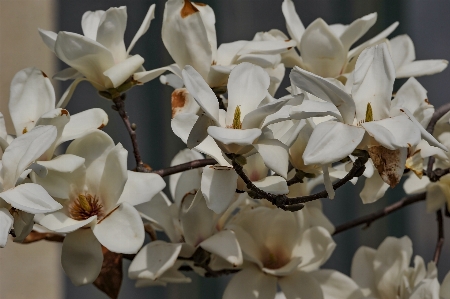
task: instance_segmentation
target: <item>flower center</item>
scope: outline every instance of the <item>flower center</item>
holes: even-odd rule
[[[103,214],[103,207],[99,200],[99,198],[90,194],[80,194],[73,202],[69,207],[69,213],[70,217],[76,220],[85,220],[95,215],[97,215],[100,219]]]
[[[272,269],[278,269],[286,265],[290,260],[290,256],[283,251],[285,250],[279,250],[276,252],[268,252],[265,256],[262,261],[265,268]]]

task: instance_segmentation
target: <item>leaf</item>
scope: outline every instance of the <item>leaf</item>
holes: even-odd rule
[[[119,294],[122,281],[122,275],[123,271],[122,266],[122,254],[115,253],[110,251],[102,246],[102,250],[104,257],[103,262],[102,269],[98,277],[94,282],[94,285],[112,299],[117,299]]]

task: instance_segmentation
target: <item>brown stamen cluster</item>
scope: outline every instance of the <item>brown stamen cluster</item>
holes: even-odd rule
[[[97,215],[100,219],[104,211],[102,211],[103,207],[100,202],[98,197],[87,194],[80,194],[73,202],[69,207],[69,211],[70,217],[76,220],[86,220],[92,216]]]

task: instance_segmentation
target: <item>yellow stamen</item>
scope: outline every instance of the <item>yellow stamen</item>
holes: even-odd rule
[[[91,211],[91,207],[87,199],[86,200],[86,196],[80,194],[78,197],[78,200],[81,207],[82,207],[84,211],[89,212]]]
[[[366,113],[365,122],[368,122],[373,121],[373,113],[372,108],[370,103],[368,103],[367,106]]]
[[[242,124],[240,119],[241,115],[240,106],[238,106],[240,105],[236,106],[233,119],[232,128],[235,129],[240,129],[242,128]]]

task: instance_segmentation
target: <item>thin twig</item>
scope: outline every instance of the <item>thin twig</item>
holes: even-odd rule
[[[443,221],[443,217],[441,209],[439,209],[436,213],[436,217],[438,229],[438,238],[436,246],[433,260],[436,265],[438,264],[442,248],[444,244],[444,232]]]
[[[322,198],[326,198],[328,194],[326,190],[314,194],[292,198],[290,198],[285,195],[277,195],[266,192],[256,187],[253,183],[247,176],[243,170],[243,167],[236,161],[235,157],[231,157],[232,164],[236,172],[243,180],[250,191],[248,195],[258,198],[262,198],[266,199],[274,205],[286,211],[296,211],[301,210],[304,206],[303,204],[307,202]],[[353,178],[361,176],[365,169],[364,164],[367,162],[368,156],[359,157],[354,163],[352,168],[346,176],[334,184],[333,185],[334,190],[338,189]]]
[[[135,129],[135,125],[131,124],[125,109],[125,94],[120,95],[120,96],[113,98],[114,106],[114,110],[118,111],[118,112],[121,117],[130,136],[132,143],[134,155],[136,162],[136,170],[139,172],[150,172],[145,166],[141,158],[137,140],[137,137]]]
[[[200,168],[209,165],[213,165],[217,163],[214,159],[199,159],[201,160],[196,160],[181,164],[166,168],[158,170],[152,171],[152,173],[155,173],[163,177],[166,176],[185,171],[197,168]]]
[[[49,233],[40,233],[35,231],[31,231],[28,236],[24,239],[23,244],[28,244],[43,240],[55,242],[63,242],[65,236],[59,234]]]
[[[422,193],[416,194],[406,197],[395,203],[382,209],[361,217],[355,219],[341,225],[337,226],[333,235],[335,235],[345,231],[363,224],[366,224],[366,227],[370,226],[371,223],[396,211],[404,207],[417,202],[422,201],[426,199],[426,193],[424,192]]]

